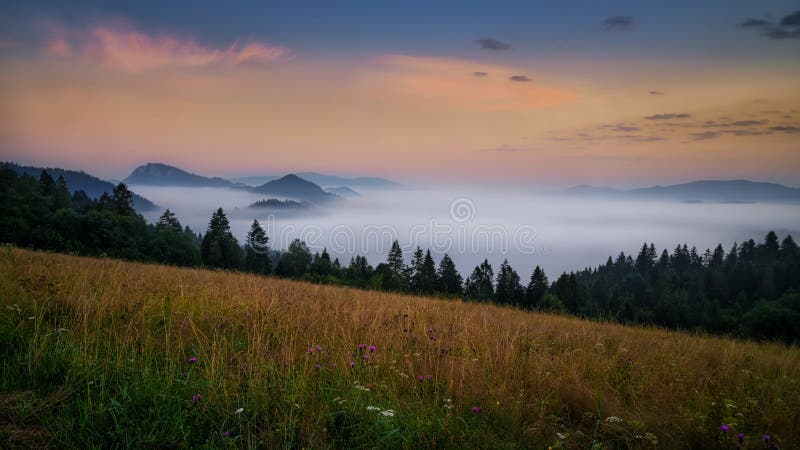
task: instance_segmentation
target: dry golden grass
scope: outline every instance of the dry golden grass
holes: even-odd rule
[[[401,433],[423,428],[425,421],[439,420],[448,440],[398,441],[392,445],[427,447],[435,445],[563,447],[643,447],[680,448],[733,445],[719,430],[720,423],[731,423],[733,431],[746,433],[753,449],[764,432],[777,437],[784,449],[800,443],[800,352],[797,348],[594,322],[473,303],[406,296],[245,275],[50,254],[7,248],[0,249],[0,305],[9,315],[18,304],[20,321],[30,320],[39,336],[62,327],[79,360],[99,369],[92,373],[116,373],[130,367],[142,373],[182,373],[188,356],[198,356],[197,376],[207,382],[202,398],[220,411],[216,420],[229,420],[237,406],[246,402],[251,411],[259,401],[270,404],[233,445],[340,445],[331,417],[354,380],[372,390],[373,400],[407,418],[396,426]],[[360,342],[378,346],[367,363],[355,348]],[[85,380],[68,379],[63,383],[80,392]],[[177,392],[182,388],[164,376],[165,390]],[[292,404],[305,412],[290,420]],[[325,348],[321,356],[307,351],[318,345]],[[97,396],[114,397],[119,386]],[[367,435],[361,443],[381,446]],[[334,401],[319,389],[336,391]],[[107,404],[111,397],[88,400]],[[282,378],[280,389],[268,383]]]

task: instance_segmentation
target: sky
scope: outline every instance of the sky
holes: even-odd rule
[[[205,2],[77,1],[67,2],[3,2],[0,6],[0,159],[30,164],[82,169],[104,178],[121,178],[144,162],[163,162],[205,175],[234,176],[304,171],[381,176],[411,182],[523,184],[561,186],[583,183],[627,187],[702,179],[754,179],[800,186],[800,4],[796,1],[713,1],[415,2]]]

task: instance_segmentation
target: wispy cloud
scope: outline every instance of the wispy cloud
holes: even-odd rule
[[[493,50],[498,51],[509,50],[512,48],[510,44],[491,38],[481,38],[474,41],[479,45],[482,50]]]
[[[289,52],[288,48],[269,44],[252,39],[238,40],[226,47],[216,47],[201,45],[193,39],[186,39],[170,35],[154,35],[142,32],[120,24],[95,25],[86,30],[68,30],[60,26],[51,27],[48,39],[43,50],[45,55],[62,58],[73,58],[83,63],[93,63],[117,70],[133,72],[169,67],[235,66],[251,64],[262,64],[274,61],[287,56]]]
[[[524,75],[513,75],[509,77],[509,80],[513,82],[528,82],[532,81],[530,78]]]
[[[761,30],[762,35],[774,40],[791,39],[800,39],[800,11],[796,11],[786,15],[776,24],[768,20],[753,18],[748,18],[737,25],[744,28],[752,28]]]
[[[657,114],[649,116],[644,117],[645,119],[650,120],[662,120],[683,119],[690,118],[692,114],[684,113],[666,113],[664,114]]]
[[[472,73],[474,77],[480,78],[488,76],[488,72],[476,71]]]
[[[494,111],[511,110],[532,110],[562,104],[573,100],[578,96],[574,92],[561,88],[543,85],[527,77],[522,82],[512,83],[506,77],[476,76],[472,69],[477,66],[484,68],[485,73],[513,73],[519,69],[500,65],[479,64],[474,61],[455,58],[424,57],[394,54],[382,56],[374,60],[373,66],[361,71],[356,79],[358,84],[388,101],[413,104],[415,108],[423,108]]]
[[[621,15],[606,18],[603,22],[603,26],[605,31],[625,31],[630,30],[634,23],[634,18],[631,16]]]
[[[649,92],[650,95],[661,96],[666,94],[662,91],[654,90]]]

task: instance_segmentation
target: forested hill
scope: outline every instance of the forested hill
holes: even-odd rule
[[[622,253],[595,268],[561,275],[551,284],[541,267],[524,267],[520,273],[505,260],[496,272],[487,259],[464,278],[446,253],[437,264],[429,250],[415,249],[408,264],[400,244],[394,242],[385,261],[373,267],[364,256],[354,256],[346,266],[323,250],[313,254],[306,243],[296,238],[285,251],[276,252],[269,247],[269,236],[255,220],[243,246],[232,233],[225,213],[221,208],[214,212],[203,237],[182,226],[176,216],[167,209],[156,224],[150,225],[133,208],[132,195],[122,183],[94,202],[79,190],[71,196],[65,182],[44,174],[36,179],[0,165],[0,242],[32,248],[170,264],[268,274],[320,283],[347,285],[366,289],[399,292],[494,303],[523,309],[548,311],[636,324],[649,324],[751,338],[800,342],[800,250],[791,236],[780,237],[770,231],[760,244],[750,239],[725,251],[721,246],[701,252],[682,244],[670,252],[644,244],[636,257]]]
[[[49,173],[54,180],[62,177],[72,193],[80,190],[84,191],[90,198],[97,199],[103,194],[111,195],[114,188],[114,184],[100,179],[82,171],[69,170],[58,168],[46,168],[30,166],[23,166],[13,163],[0,163],[1,164],[20,174],[25,174],[38,179],[43,170]],[[133,200],[136,210],[142,212],[151,211],[159,208],[153,202],[137,194],[133,193]]]

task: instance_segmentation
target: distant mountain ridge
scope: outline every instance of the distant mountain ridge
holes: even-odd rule
[[[207,177],[188,172],[173,166],[161,163],[148,163],[134,169],[130,175],[122,181],[128,184],[135,185],[173,186],[192,187],[238,188],[246,188],[246,186],[218,177]]]
[[[304,179],[324,187],[336,187],[343,186],[370,189],[398,189],[403,187],[402,185],[393,181],[387,179],[376,177],[354,177],[350,178],[324,174],[313,172],[299,172],[295,174]],[[231,178],[231,180],[237,182],[253,186],[257,186],[282,177],[278,175],[264,175],[262,176],[252,176]]]
[[[314,183],[304,179],[295,174],[289,174],[278,179],[267,182],[260,186],[251,189],[252,192],[263,194],[276,195],[285,197],[296,200],[306,201],[314,203],[324,203],[341,197],[324,191],[321,187]]]
[[[91,198],[97,199],[104,193],[112,195],[115,185],[82,171],[77,171],[58,168],[47,168],[31,166],[24,166],[14,163],[6,162],[8,163],[0,163],[7,166],[11,169],[20,174],[27,174],[38,179],[43,169],[55,179],[62,176],[71,192],[82,190]],[[149,200],[137,194],[133,193],[133,198],[134,206],[138,212],[154,211],[159,207]]]
[[[800,201],[800,188],[795,188],[775,183],[749,181],[751,180],[699,180],[686,183],[663,186],[655,186],[625,190],[606,187],[597,187],[585,185],[575,186],[566,190],[566,194],[585,196],[597,196],[632,199],[667,200],[674,200],[688,202],[761,202],[765,201],[788,202]]]
[[[340,195],[338,196],[345,197],[354,198],[361,197],[361,194],[354,190],[348,187],[344,186],[338,187],[333,187],[325,189],[325,191],[335,195]]]

